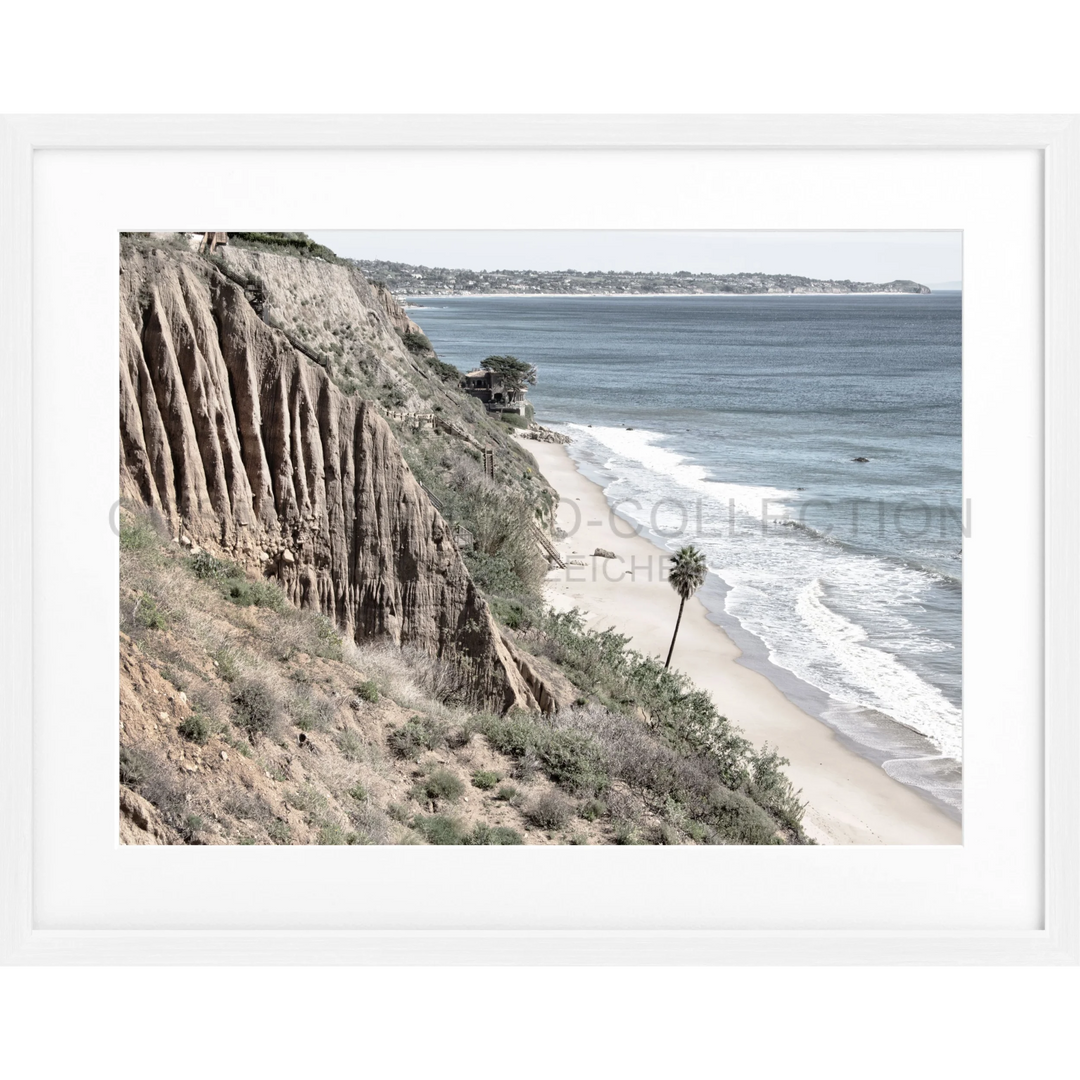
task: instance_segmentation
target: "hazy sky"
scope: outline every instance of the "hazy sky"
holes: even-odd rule
[[[397,231],[316,231],[308,234],[340,255],[358,259],[379,259],[431,266],[478,270],[598,270],[789,273],[818,278],[884,282],[905,278],[929,284],[960,281],[962,233],[958,231],[831,232],[820,231],[776,232],[545,230]]]

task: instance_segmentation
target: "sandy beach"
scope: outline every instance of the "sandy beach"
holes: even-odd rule
[[[912,789],[892,779],[881,768],[844,746],[828,726],[795,705],[765,676],[736,662],[741,653],[722,628],[709,621],[704,605],[695,597],[686,604],[672,662],[712,695],[717,706],[757,747],[767,742],[791,762],[786,771],[808,806],[804,818],[805,831],[820,844],[961,844],[961,826]],[[579,472],[563,445],[524,440],[543,474],[560,495],[557,523],[569,535],[557,545],[568,567],[550,572],[546,587],[547,601],[560,610],[581,609],[593,629],[611,626],[630,637],[633,648],[663,658],[667,652],[678,608],[678,598],[660,573],[664,553],[645,537],[628,535],[632,527],[612,514],[602,490]],[[614,560],[592,556],[598,546],[616,554]]]

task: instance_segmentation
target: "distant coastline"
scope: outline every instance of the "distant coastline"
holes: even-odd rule
[[[716,293],[694,292],[627,293],[623,292],[573,293],[508,292],[488,293],[464,292],[444,292],[428,294],[412,293],[395,294],[407,306],[413,306],[414,301],[469,298],[482,299],[624,299],[663,298],[726,298],[731,299],[813,297],[823,298],[865,296],[870,297],[909,297],[931,295],[926,293],[891,291],[861,292],[771,292],[743,293],[721,292]]]
[[[929,286],[906,278],[881,283],[847,279],[818,279],[796,274],[753,272],[724,273],[702,272],[539,270],[479,270],[425,266],[382,260],[359,260],[354,263],[372,282],[381,285],[396,297],[468,295],[481,296],[567,296],[600,297],[612,295],[664,296],[713,295],[830,295],[930,294]]]

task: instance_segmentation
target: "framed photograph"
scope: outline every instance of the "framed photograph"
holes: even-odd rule
[[[1076,967],[1078,956],[1077,714],[1078,562],[1077,310],[1079,122],[1076,112],[1036,113],[4,113],[0,198],[9,227],[2,250],[3,426],[3,636],[9,751],[3,758],[3,962],[8,966],[323,966]],[[405,230],[498,232],[913,232],[962,234],[963,324],[963,841],[802,846],[523,846],[323,845],[123,846],[117,835],[117,358],[117,259],[121,233],[181,232],[196,222],[251,231]]]

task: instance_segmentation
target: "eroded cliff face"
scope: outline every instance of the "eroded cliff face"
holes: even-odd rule
[[[505,645],[440,516],[407,467],[393,433],[371,403],[343,393],[322,368],[299,353],[282,333],[262,321],[240,287],[201,257],[175,251],[127,251],[122,261],[120,285],[120,494],[157,508],[173,528],[188,533],[197,543],[277,580],[295,605],[321,611],[355,639],[385,638],[465,660],[476,696],[492,708],[536,707],[536,700]],[[385,320],[387,334],[393,332],[382,298],[370,311],[373,327]]]
[[[422,334],[421,328],[409,318],[406,312],[385,286],[374,286],[373,290],[379,306],[390,323],[399,335],[407,333]]]

